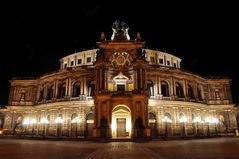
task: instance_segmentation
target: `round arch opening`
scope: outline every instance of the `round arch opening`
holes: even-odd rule
[[[132,123],[131,118],[131,111],[128,106],[122,105],[118,105],[114,107],[112,111],[112,121],[111,125],[112,133],[112,138],[130,138],[131,136]]]

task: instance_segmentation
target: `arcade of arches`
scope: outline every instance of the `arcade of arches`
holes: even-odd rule
[[[0,129],[3,129],[4,134],[9,134],[30,136],[55,137],[64,137],[77,138],[81,137],[92,138],[151,138],[177,136],[201,136],[216,135],[224,133],[234,133],[239,125],[239,109],[233,104],[230,86],[230,79],[217,77],[207,78],[201,76],[181,69],[181,59],[171,54],[157,50],[145,49],[145,43],[140,36],[140,33],[137,33],[135,40],[130,40],[128,33],[128,26],[124,23],[118,22],[113,25],[114,32],[111,40],[107,40],[104,33],[102,33],[96,49],[82,51],[71,54],[60,59],[60,66],[59,70],[41,76],[37,78],[14,78],[10,81],[11,85],[9,95],[9,104],[0,109]]]

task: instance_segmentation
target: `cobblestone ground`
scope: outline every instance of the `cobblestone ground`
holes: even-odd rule
[[[124,142],[120,142],[100,143],[85,141],[58,141],[36,140],[10,139],[0,139],[0,159],[176,159],[174,158],[181,159],[216,159],[239,159],[239,138],[214,138],[212,139],[183,140],[165,141],[153,141],[144,143]]]

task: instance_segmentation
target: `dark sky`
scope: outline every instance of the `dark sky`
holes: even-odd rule
[[[182,58],[182,68],[195,72],[203,76],[227,76],[232,79],[231,85],[234,101],[239,103],[239,80],[238,61],[236,57],[238,53],[238,24],[239,14],[235,4],[224,2],[209,3],[200,1],[191,3],[173,3],[171,2],[167,4],[149,0],[142,2],[125,0],[113,1],[88,0],[83,3],[80,1],[75,4],[67,4],[58,2],[54,4],[32,3],[7,4],[2,6],[4,14],[1,15],[1,41],[0,84],[0,104],[7,104],[9,89],[9,84],[8,80],[16,76],[24,77],[27,76],[38,76],[51,71],[59,69],[59,59],[65,56],[84,49],[92,49],[99,37],[101,30],[105,32],[107,39],[110,39],[112,33],[111,26],[115,19],[121,20],[127,23],[130,27],[129,32],[131,39],[135,39],[135,34],[139,31],[148,48],[162,50]]]

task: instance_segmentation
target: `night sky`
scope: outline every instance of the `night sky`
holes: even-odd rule
[[[205,2],[195,3],[161,3],[157,1],[153,2],[149,0],[142,2],[137,1],[129,3],[125,0],[103,2],[99,0],[88,0],[83,3],[80,1],[75,4],[67,4],[58,2],[54,4],[32,3],[6,4],[2,6],[4,14],[1,15],[1,51],[0,74],[0,105],[7,105],[9,89],[9,80],[13,77],[39,76],[45,73],[59,69],[59,59],[76,51],[80,51],[95,48],[101,32],[104,31],[107,39],[110,39],[112,33],[111,26],[116,19],[126,22],[130,26],[129,33],[131,39],[135,39],[136,32],[140,32],[143,39],[146,43],[146,47],[152,49],[158,49],[182,58],[182,68],[196,73],[203,76],[227,76],[232,79],[231,86],[234,102],[239,104],[239,62],[236,57],[238,54],[238,23],[239,16],[237,5],[228,2],[220,3],[211,3]]]

